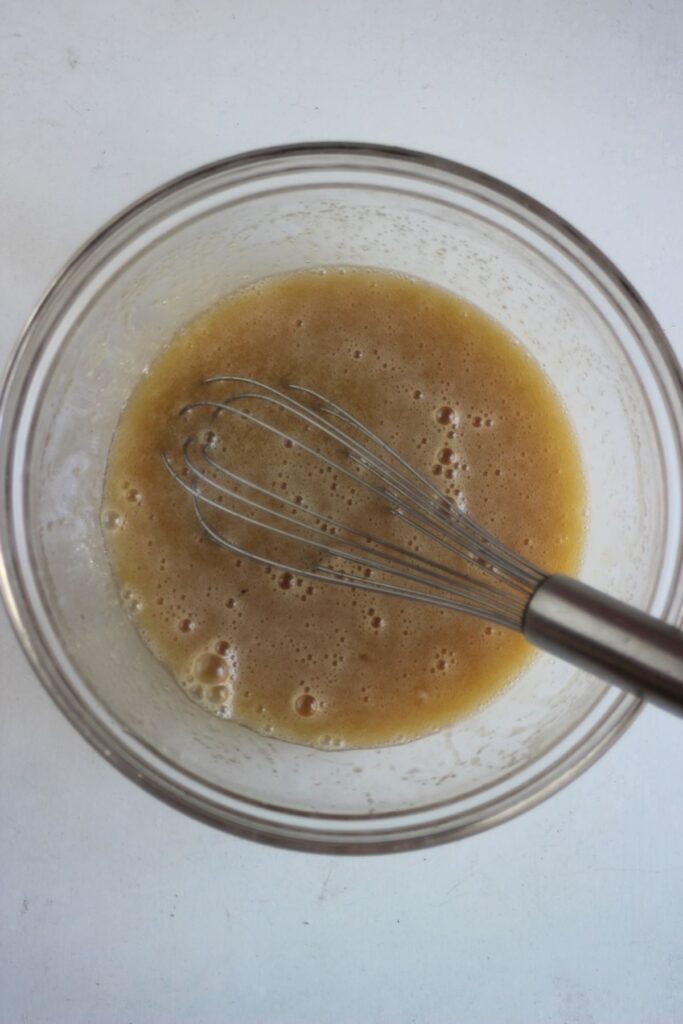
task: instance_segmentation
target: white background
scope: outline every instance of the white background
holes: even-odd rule
[[[442,1024],[613,1024],[683,1022],[683,723],[649,709],[596,767],[551,801],[503,827],[440,850],[367,859],[342,859],[273,851],[212,831],[157,803],[101,761],[59,715],[30,672],[3,616],[0,626],[2,713],[0,723],[0,1021],[4,1024],[270,1024]],[[215,0],[211,3],[162,0],[3,0],[0,28],[0,354],[4,357],[36,299],[65,259],[100,223],[144,191],[197,164],[252,147],[312,139],[355,139],[422,147],[491,172],[555,208],[602,247],[646,296],[679,352],[683,355],[683,5],[680,0],[336,0]]]

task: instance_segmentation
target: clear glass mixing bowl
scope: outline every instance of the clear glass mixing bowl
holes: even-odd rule
[[[191,815],[243,836],[305,850],[365,852],[417,847],[460,837],[503,821],[552,793],[599,757],[637,714],[639,701],[541,654],[513,687],[478,713],[429,738],[390,748],[333,752],[314,750],[260,736],[197,709],[154,659],[123,612],[108,567],[99,521],[100,494],[109,444],[123,405],[142,372],[179,327],[220,297],[263,276],[327,264],[381,267],[412,274],[455,291],[503,323],[535,356],[560,392],[579,438],[586,472],[590,511],[582,578],[670,621],[679,621],[683,604],[681,497],[683,493],[683,406],[680,370],[659,326],[635,291],[599,251],[555,214],[510,187],[469,168],[423,154],[364,145],[324,144],[286,147],[246,154],[199,169],[146,196],[110,223],[77,254],[54,283],[28,323],[10,364],[1,396],[0,473],[5,484],[0,522],[2,591],[20,640],[43,684],[77,729],[112,763],[151,792]]]

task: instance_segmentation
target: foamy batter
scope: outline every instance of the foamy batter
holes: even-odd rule
[[[193,699],[217,715],[287,739],[325,747],[372,746],[396,742],[433,731],[482,704],[514,678],[532,652],[522,636],[465,615],[276,573],[226,552],[201,534],[189,498],[162,467],[160,451],[178,454],[183,438],[199,425],[177,415],[183,404],[208,393],[200,381],[216,373],[250,376],[278,386],[291,381],[320,390],[363,420],[505,542],[550,572],[576,572],[581,548],[584,493],[577,447],[563,408],[538,366],[500,326],[457,297],[421,282],[377,271],[331,269],[270,279],[228,298],[180,332],[139,383],[123,413],[112,444],[103,496],[103,523],[113,570],[125,605],[148,645]],[[269,481],[289,497],[366,524],[369,513],[347,484],[327,475],[304,473],[295,451],[282,448],[268,460]],[[231,464],[247,471],[264,456],[245,442]]]

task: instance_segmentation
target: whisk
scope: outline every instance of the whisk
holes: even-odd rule
[[[488,532],[388,444],[346,410],[311,388],[292,384],[280,389],[247,377],[224,375],[209,378],[204,384],[230,386],[235,393],[193,401],[180,410],[181,417],[203,408],[216,424],[238,420],[311,458],[371,497],[423,539],[427,547],[399,542],[308,506],[240,472],[238,451],[232,466],[218,456],[214,431],[188,436],[183,443],[180,470],[167,452],[161,455],[168,472],[189,495],[204,533],[224,549],[291,575],[416,601],[469,614],[520,632],[536,646],[678,714],[683,714],[683,632],[566,575],[549,575]],[[254,536],[285,544],[285,557],[258,550]],[[250,539],[246,546],[238,541],[246,525]]]

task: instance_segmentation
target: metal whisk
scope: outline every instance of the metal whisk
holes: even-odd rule
[[[397,542],[303,503],[240,473],[238,450],[232,467],[218,456],[214,430],[185,438],[180,470],[166,452],[161,455],[168,472],[192,498],[195,513],[205,533],[222,548],[295,576],[391,595],[471,614],[523,633],[533,644],[679,714],[683,714],[683,632],[565,575],[549,575],[486,531],[382,439],[337,404],[310,388],[292,384],[281,390],[247,377],[215,376],[203,383],[238,386],[228,397],[199,399],[180,410],[181,417],[199,408],[209,412],[225,444],[224,416],[235,426],[237,420],[305,454],[370,497],[375,504],[410,527],[423,543]],[[267,549],[275,541],[284,546],[285,555]],[[249,538],[246,546],[238,542],[245,527]],[[256,549],[261,536],[266,543],[265,553]]]

